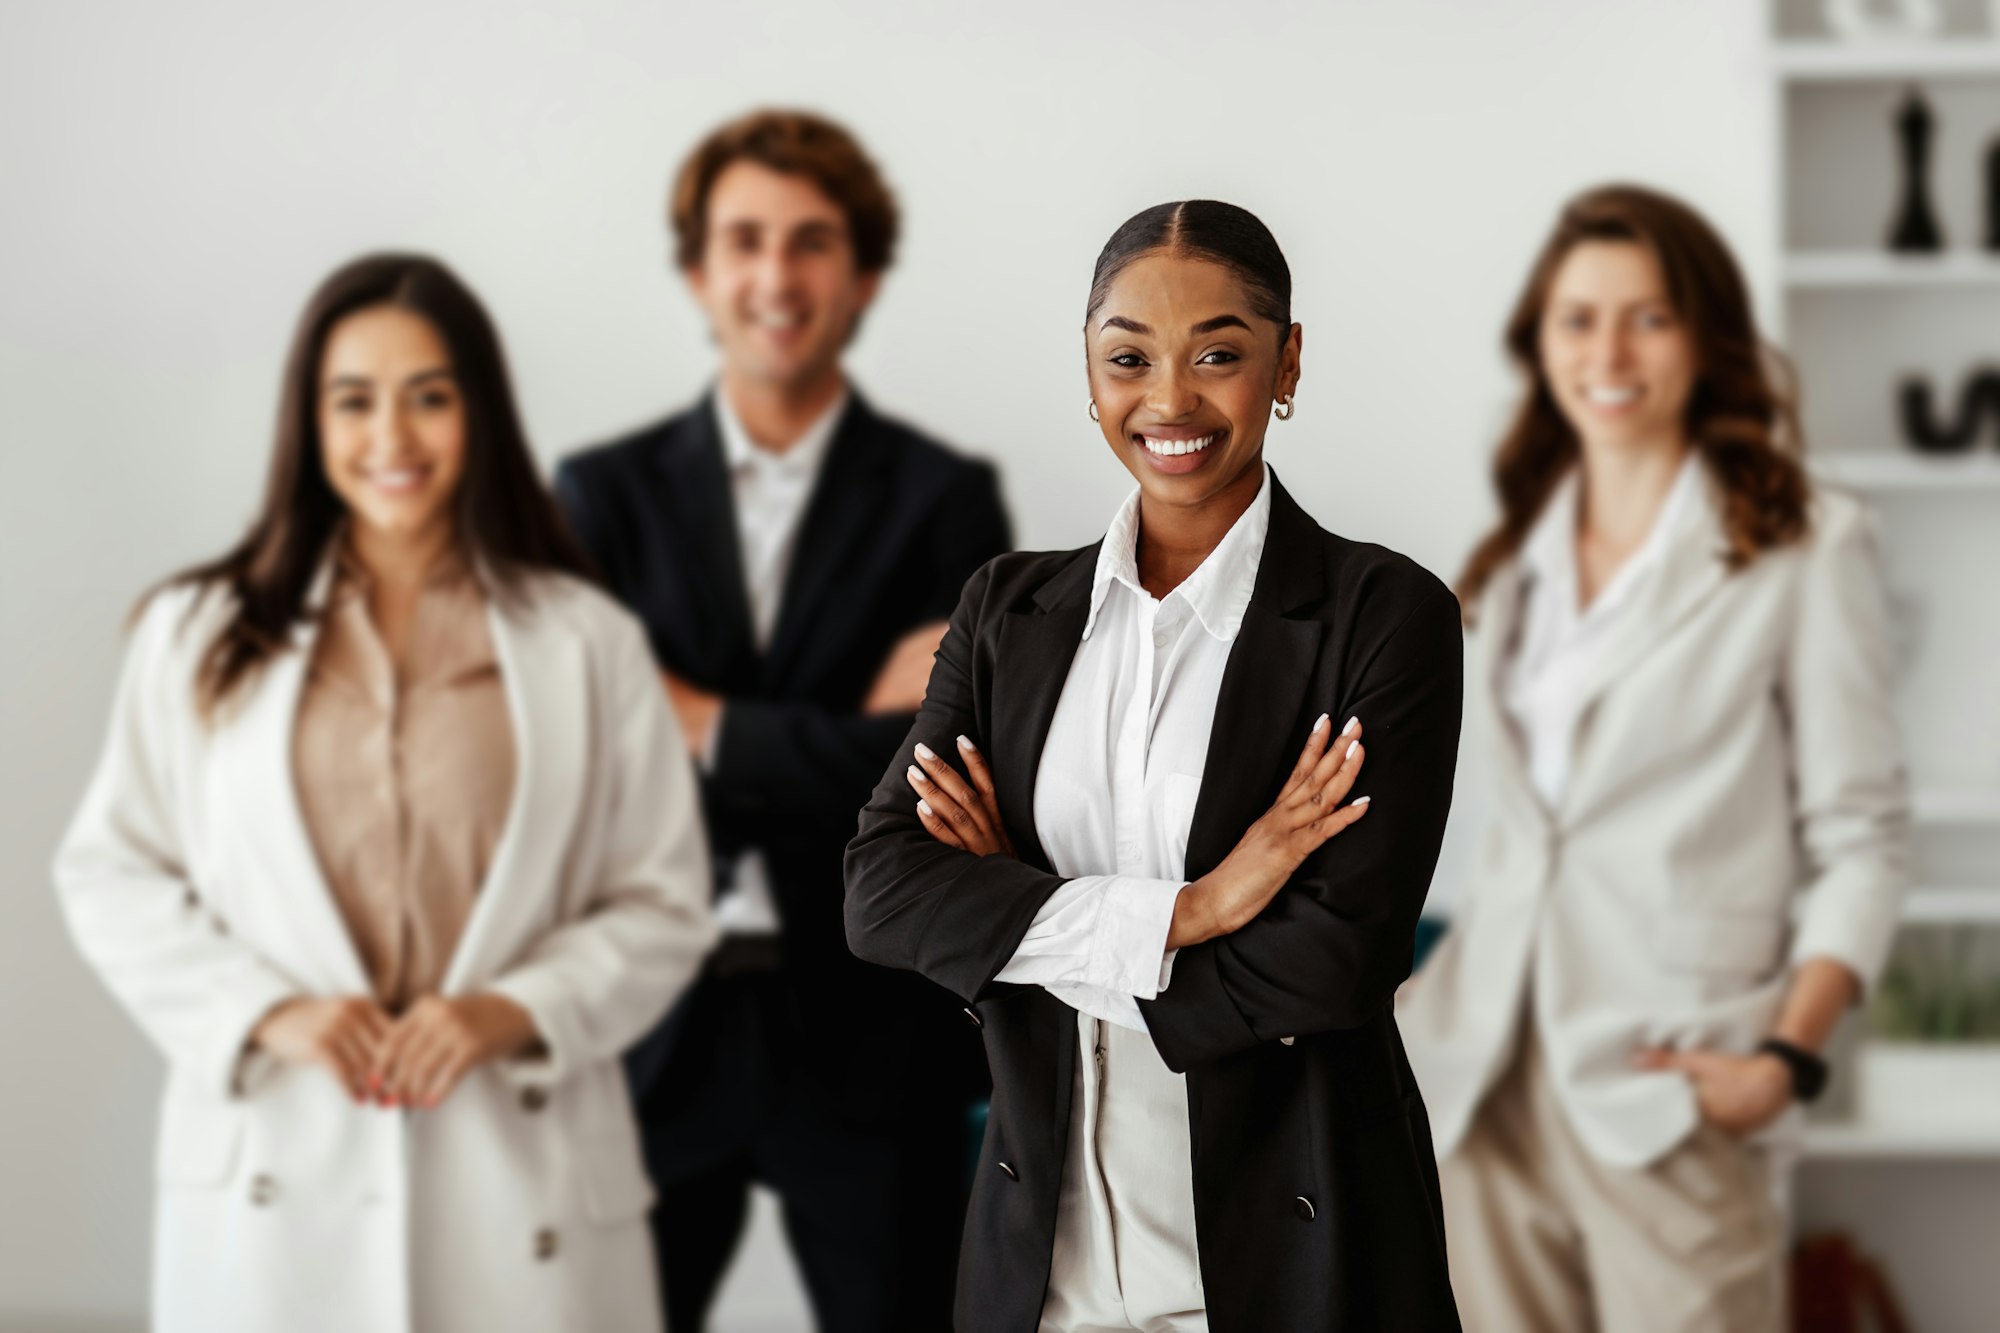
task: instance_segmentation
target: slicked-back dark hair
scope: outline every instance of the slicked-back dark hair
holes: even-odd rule
[[[195,687],[200,710],[207,717],[290,641],[290,630],[309,612],[305,601],[346,508],[326,476],[320,453],[319,406],[323,356],[332,329],[349,314],[384,306],[407,310],[429,321],[445,345],[465,409],[466,463],[453,500],[456,538],[462,551],[506,588],[534,569],[585,574],[589,565],[569,535],[536,470],[510,385],[498,332],[477,297],[442,263],[421,255],[379,254],[355,260],[330,275],[313,294],[299,320],[283,373],[278,421],[261,510],[240,542],[227,553],[168,581],[221,589],[234,603],[228,620],[203,655]]]
[[[1144,255],[1161,251],[1208,260],[1226,266],[1243,282],[1251,301],[1251,312],[1278,325],[1281,340],[1290,331],[1291,274],[1282,251],[1266,225],[1250,211],[1226,202],[1196,199],[1164,203],[1135,214],[1114,231],[1097,258],[1086,313],[1086,324],[1096,314],[1121,270]]]

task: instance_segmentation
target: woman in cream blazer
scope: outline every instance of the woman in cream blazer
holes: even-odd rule
[[[164,1333],[266,1333],[270,1330],[657,1330],[659,1309],[644,1217],[650,1198],[618,1057],[674,1001],[711,943],[709,883],[693,778],[639,627],[609,599],[567,572],[562,534],[518,432],[495,336],[472,295],[432,261],[391,257],[358,262],[330,278],[308,310],[293,355],[267,513],[238,553],[152,596],[134,630],[103,757],[56,860],[59,893],[79,948],[168,1059],[158,1145],[153,1327]],[[381,1000],[316,851],[295,777],[295,733],[325,619],[337,543],[388,552],[413,535],[396,527],[443,475],[458,545],[479,573],[515,760],[504,823],[435,989],[399,1013]],[[408,406],[368,442],[355,481],[324,430],[330,394],[351,390],[328,348],[379,358],[416,348],[414,387],[377,386]],[[218,699],[211,685],[215,646],[246,619],[237,586],[291,562],[302,596],[290,629]],[[464,422],[462,459],[448,447],[426,454],[437,419]],[[253,570],[231,560],[254,548],[272,562]]]
[[[1852,498],[1813,487],[1775,440],[1788,411],[1761,369],[1746,295],[1726,248],[1690,209],[1650,191],[1612,187],[1574,200],[1545,249],[1511,325],[1508,341],[1530,378],[1530,395],[1495,467],[1505,514],[1470,566],[1467,710],[1490,814],[1449,933],[1400,999],[1397,1016],[1436,1128],[1454,1284],[1469,1328],[1775,1329],[1784,1238],[1757,1135],[1815,1088],[1818,1047],[1884,962],[1906,874],[1907,802],[1890,697],[1888,636],[1872,529]]]

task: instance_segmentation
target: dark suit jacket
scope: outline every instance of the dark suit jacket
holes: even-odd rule
[[[910,629],[948,616],[968,575],[1011,544],[994,471],[877,414],[854,392],[832,439],[801,527],[769,650],[755,647],[720,431],[709,401],[627,438],[571,456],[556,473],[557,499],[610,589],[644,623],[659,663],[696,685],[727,697],[702,798],[720,885],[743,850],[761,848],[781,923],[782,966],[803,1051],[836,1102],[826,1109],[864,1120],[895,1112],[916,1089],[934,1091],[914,1070],[936,1061],[979,1075],[977,1046],[951,998],[926,982],[858,962],[845,947],[841,916],[841,855],[862,804],[911,722],[910,714],[864,717],[858,710],[894,643]],[[665,1063],[674,1016],[631,1062],[636,1084],[646,1084]]]
[[[1326,533],[1278,486],[1255,590],[1223,677],[1184,869],[1191,880],[1213,869],[1275,798],[1318,713],[1361,718],[1370,750],[1358,787],[1373,798],[1368,816],[1312,854],[1256,920],[1236,933],[1179,951],[1168,990],[1141,1005],[1157,1048],[1170,1068],[1186,1072],[1201,1271],[1215,1333],[1457,1329],[1428,1123],[1392,1018],[1392,993],[1409,972],[1413,938],[1449,808],[1460,717],[1463,650],[1457,601],[1436,579],[1402,556]],[[996,1084],[960,1265],[957,1317],[960,1333],[1033,1333],[1047,1284],[1078,1052],[1074,1011],[1041,989],[993,981],[1057,886],[1032,821],[1033,787],[1042,748],[1086,619],[1095,548],[1001,556],[972,579],[953,618],[916,725],[869,801],[846,860],[848,941],[861,957],[929,975],[976,1007]],[[903,772],[917,740],[948,756],[962,731],[991,755],[1004,820],[1020,859],[973,856],[933,841],[919,825]]]

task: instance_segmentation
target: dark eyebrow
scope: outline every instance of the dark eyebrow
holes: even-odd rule
[[[404,383],[405,388],[417,386],[433,380],[451,381],[454,377],[453,371],[447,367],[440,367],[421,371],[407,378]]]
[[[1142,335],[1151,335],[1152,331],[1148,325],[1119,316],[1113,316],[1106,319],[1100,327],[1100,331],[1111,328],[1118,328]]]
[[[1234,314],[1226,314],[1203,321],[1192,326],[1191,333],[1195,335],[1202,335],[1228,327],[1242,328],[1249,332],[1249,326],[1244,319]]]

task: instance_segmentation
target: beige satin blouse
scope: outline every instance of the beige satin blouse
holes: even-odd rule
[[[369,614],[367,575],[350,560],[341,559],[301,699],[294,738],[293,769],[302,813],[318,859],[377,998],[394,1013],[440,988],[503,830],[513,793],[516,758],[510,716],[487,615],[487,600],[477,578],[456,558],[441,563],[420,595],[400,661],[393,661]]]

